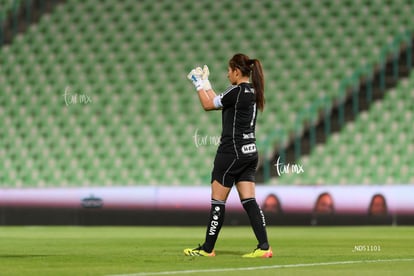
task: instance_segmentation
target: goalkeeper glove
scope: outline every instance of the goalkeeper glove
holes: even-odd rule
[[[202,89],[204,89],[204,80],[202,79],[203,75],[203,70],[199,67],[196,68],[191,70],[187,77],[192,82],[196,89],[198,91]]]
[[[204,81],[203,86],[204,90],[206,90],[207,91],[212,89],[211,83],[210,82],[208,78],[210,73],[209,70],[208,66],[206,65],[204,65],[202,72],[202,80]]]

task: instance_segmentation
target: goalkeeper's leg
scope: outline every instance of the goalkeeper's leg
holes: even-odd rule
[[[214,249],[218,236],[224,221],[225,209],[225,201],[223,201],[212,199],[209,220],[207,226],[205,240],[204,244],[196,248],[192,249],[188,248],[184,250],[184,254],[188,256],[215,256]]]
[[[264,214],[258,205],[255,196],[255,183],[250,181],[239,181],[236,186],[243,206],[249,218],[251,226],[257,239],[258,243],[257,247],[253,254],[247,254],[243,257],[272,257],[273,254],[268,241]]]
[[[208,223],[207,222],[207,226],[204,244],[194,249],[190,249],[188,248],[184,250],[184,255],[211,256],[215,256],[214,249],[219,234],[221,229],[224,222],[225,212],[225,208],[226,200],[232,187],[228,187],[221,185],[217,180],[213,180],[211,186],[212,190],[211,197],[212,197]]]

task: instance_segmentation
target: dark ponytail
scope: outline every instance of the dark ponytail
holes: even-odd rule
[[[259,109],[263,112],[265,103],[264,90],[264,76],[262,67],[261,62],[257,59],[251,59],[247,56],[243,54],[235,54],[229,62],[229,66],[234,70],[237,68],[241,71],[242,75],[251,77],[251,79],[256,95],[256,103]]]
[[[259,110],[263,111],[264,109],[265,102],[264,91],[264,78],[263,71],[261,63],[258,59],[255,59],[251,61],[253,61],[252,70],[252,74],[251,76],[252,82],[256,92],[256,102],[259,109]]]

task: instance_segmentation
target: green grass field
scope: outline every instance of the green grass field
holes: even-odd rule
[[[181,251],[186,247],[194,247],[204,238],[204,227],[0,227],[0,275],[179,275],[353,275],[412,275],[414,268],[414,227],[268,227],[269,238],[275,255],[272,259],[242,259],[241,255],[254,249],[256,242],[250,228],[224,226],[215,249],[217,256],[213,258],[199,257],[185,257]]]

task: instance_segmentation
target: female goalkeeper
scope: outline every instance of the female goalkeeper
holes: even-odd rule
[[[194,69],[186,76],[194,83],[201,104],[205,111],[216,110],[222,110],[222,131],[220,144],[218,148],[214,163],[211,180],[211,209],[204,243],[195,249],[185,249],[184,254],[190,256],[215,256],[214,247],[224,220],[226,200],[233,185],[236,186],[241,202],[248,216],[258,242],[257,248],[252,252],[242,256],[253,258],[259,257],[266,258],[272,257],[272,250],[268,242],[264,215],[257,203],[255,197],[255,173],[258,162],[258,155],[255,142],[255,129],[257,109],[262,111],[264,107],[264,78],[261,64],[259,60],[250,58],[243,54],[236,54],[230,60],[228,66],[228,78],[231,84],[229,88],[219,95],[214,92],[208,79],[209,72],[208,67]]]

